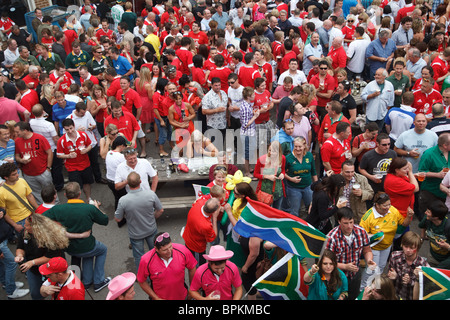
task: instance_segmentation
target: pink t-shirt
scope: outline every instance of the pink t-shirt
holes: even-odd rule
[[[146,282],[149,276],[152,283],[152,288],[154,291],[160,298],[168,300],[184,300],[187,295],[187,290],[185,286],[185,269],[191,270],[196,267],[197,261],[189,250],[184,245],[173,243],[173,251],[172,258],[168,265],[158,256],[154,248],[142,256],[137,275],[138,282]]]
[[[190,290],[194,291],[198,291],[200,288],[204,290],[206,297],[212,292],[216,290],[220,292],[221,297],[220,300],[232,300],[232,287],[237,288],[242,285],[242,281],[237,266],[233,263],[227,260],[224,272],[220,275],[219,279],[208,267],[208,263],[201,265],[197,270],[191,283]]]

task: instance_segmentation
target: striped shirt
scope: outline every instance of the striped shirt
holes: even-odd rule
[[[358,267],[362,251],[365,247],[369,246],[369,238],[367,233],[362,227],[358,225],[354,225],[353,231],[349,237],[345,236],[341,230],[340,225],[331,230],[328,234],[328,240],[326,248],[336,253],[337,261],[344,264],[355,262]],[[356,275],[356,273],[348,271],[343,270],[347,277],[351,278]]]
[[[6,162],[5,160],[6,158],[10,158],[15,159],[15,143],[13,139],[10,139],[7,143],[6,148],[4,148],[0,146],[0,164],[2,164]]]

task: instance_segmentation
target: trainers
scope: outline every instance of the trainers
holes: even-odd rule
[[[17,289],[19,289],[23,287],[24,285],[24,283],[22,282],[15,282],[16,288]],[[4,289],[7,287],[4,285],[2,285],[2,288]]]
[[[98,284],[94,284],[94,290],[96,293],[100,291],[108,285],[111,280],[111,277],[106,277],[108,278],[105,278],[102,282]]]
[[[29,293],[29,289],[16,289],[11,295],[7,295],[7,298],[10,299],[15,299],[23,297]]]

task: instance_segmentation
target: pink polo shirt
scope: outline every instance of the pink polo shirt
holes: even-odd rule
[[[168,300],[185,300],[187,295],[187,290],[185,286],[185,269],[191,270],[196,267],[197,261],[189,250],[184,245],[173,243],[173,251],[172,258],[167,266],[165,263],[157,254],[154,248],[142,256],[139,267],[137,277],[138,282],[146,282],[149,276],[152,283],[152,288],[160,298]]]
[[[208,267],[208,263],[203,264],[197,269],[190,287],[190,290],[194,291],[198,291],[200,288],[204,290],[206,297],[215,290],[220,291],[221,296],[221,300],[232,300],[232,287],[237,288],[242,285],[242,281],[237,266],[233,262],[227,261],[224,272],[220,275],[219,279]]]
[[[23,114],[27,109],[15,100],[9,99],[5,97],[0,97],[1,114],[0,115],[0,123],[4,124],[3,123],[9,120],[13,120],[17,122],[21,121],[20,117],[19,117],[18,113]]]

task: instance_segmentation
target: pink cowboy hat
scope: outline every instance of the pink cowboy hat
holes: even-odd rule
[[[106,298],[106,300],[114,300],[130,288],[134,283],[136,279],[136,275],[134,273],[130,272],[126,272],[122,274],[117,276],[111,280],[108,286],[109,292]]]
[[[234,255],[234,252],[225,249],[223,246],[219,245],[214,245],[216,246],[211,246],[209,253],[209,255],[205,254],[203,256],[206,260],[211,261],[217,261],[226,260],[230,258]]]

